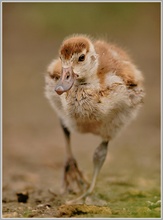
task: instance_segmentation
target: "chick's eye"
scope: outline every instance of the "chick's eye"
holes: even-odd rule
[[[79,57],[78,61],[80,62],[85,60],[85,55],[83,54]]]
[[[59,76],[55,76],[55,80],[58,80],[60,77]]]

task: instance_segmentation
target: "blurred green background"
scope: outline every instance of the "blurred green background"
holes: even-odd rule
[[[3,13],[3,74],[2,72],[3,81],[3,184],[12,183],[12,178],[15,173],[30,172],[40,173],[40,184],[46,183],[52,186],[54,171],[48,168],[47,164],[54,166],[58,165],[58,173],[61,172],[64,159],[64,141],[57,116],[53,112],[47,101],[44,97],[44,75],[47,66],[57,55],[59,46],[64,38],[68,35],[76,33],[81,33],[90,35],[96,38],[103,38],[119,45],[127,50],[132,57],[138,67],[143,72],[145,79],[146,96],[144,105],[137,119],[127,128],[125,132],[110,145],[110,154],[114,159],[110,162],[114,172],[129,172],[135,175],[158,179],[157,186],[159,188],[160,172],[160,87],[161,83],[160,64],[160,3],[84,3],[10,3],[2,3]],[[91,158],[93,151],[98,144],[98,138],[91,135],[86,135],[84,139],[82,135],[75,135],[72,140],[74,151],[81,162],[82,166],[87,169],[87,166],[91,164]],[[81,159],[85,154],[87,150],[87,162]],[[60,185],[59,179],[55,182],[56,188]],[[103,172],[108,170],[106,165]]]

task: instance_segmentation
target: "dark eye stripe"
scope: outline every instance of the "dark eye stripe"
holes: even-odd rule
[[[49,73],[50,77],[53,79],[57,80],[61,77],[57,74],[53,74]]]

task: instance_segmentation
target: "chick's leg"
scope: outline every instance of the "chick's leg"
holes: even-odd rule
[[[62,122],[61,121],[61,125],[63,129],[66,142],[66,161],[64,169],[63,184],[62,183],[61,193],[70,192],[77,192],[81,191],[86,188],[88,188],[88,183],[84,177],[82,173],[79,169],[76,161],[74,157],[71,149],[70,138],[70,133],[68,129],[64,126]]]
[[[97,178],[98,175],[105,160],[107,154],[108,142],[109,141],[103,141],[96,149],[94,153],[93,160],[94,168],[92,180],[90,186],[86,192],[79,197],[73,200],[66,202],[69,204],[75,203],[82,199],[85,199],[88,195],[92,193],[93,189],[94,189]]]

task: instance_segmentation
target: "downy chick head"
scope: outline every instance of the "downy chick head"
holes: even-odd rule
[[[60,47],[59,54],[61,62],[61,76],[56,86],[55,91],[60,95],[65,92],[71,89],[75,81],[83,81],[90,77],[96,72],[98,64],[98,58],[94,48],[93,44],[90,39],[84,36],[77,36],[66,39]]]

